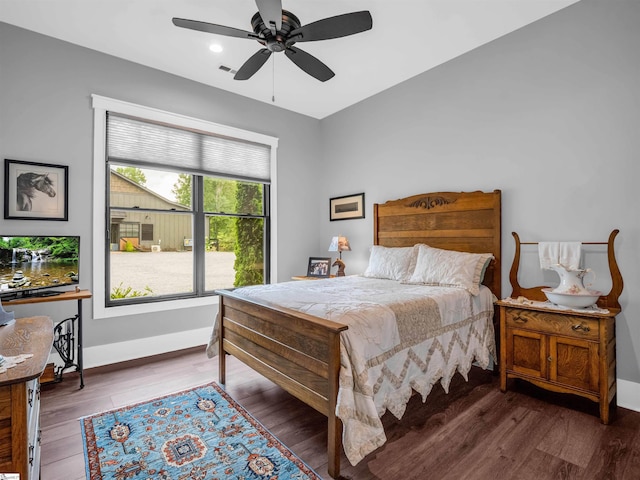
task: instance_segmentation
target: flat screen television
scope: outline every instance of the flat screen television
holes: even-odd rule
[[[53,295],[61,293],[54,288],[73,286],[79,284],[79,260],[80,236],[0,236],[0,298],[4,300],[32,296],[42,296]]]

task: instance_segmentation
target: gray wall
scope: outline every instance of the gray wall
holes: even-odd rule
[[[365,191],[367,217],[363,220],[328,222],[323,208],[322,240],[340,232],[349,237],[353,251],[342,254],[350,274],[365,269],[372,240],[372,203],[430,191],[503,190],[503,297],[512,291],[507,277],[514,252],[513,230],[525,241],[563,240],[606,241],[612,229],[620,229],[615,249],[625,283],[621,300],[623,311],[617,320],[618,377],[640,383],[640,265],[638,251],[640,244],[640,218],[637,198],[640,139],[640,1],[611,2],[584,0],[578,3],[321,121],[321,130],[325,169],[324,198]],[[603,292],[608,290],[603,254],[595,251],[585,258],[586,266],[596,268]],[[537,280],[558,281],[558,276],[552,272],[549,278],[538,279],[539,266],[521,272],[524,286],[540,285]]]
[[[93,114],[90,95],[96,94],[273,136],[279,137],[278,158],[278,237],[282,239],[296,238],[298,242],[281,242],[279,256],[280,277],[285,279],[304,270],[309,253],[307,246],[316,242],[317,220],[303,214],[315,205],[320,152],[317,120],[106,55],[5,24],[0,22],[0,158],[69,165],[70,201],[68,222],[43,222],[0,219],[0,234],[76,234],[81,236],[81,287],[92,289],[92,218],[103,213],[92,210]],[[211,326],[216,309],[200,307],[188,313],[180,312],[178,322],[176,312],[93,320],[90,302],[85,302],[85,325],[84,346],[89,347]],[[59,320],[75,312],[75,302],[59,302],[40,307],[14,307],[17,315],[48,314]]]
[[[503,296],[509,295],[508,270],[513,254],[512,230],[518,232],[524,241],[561,240],[605,241],[613,228],[621,229],[615,248],[626,285],[621,300],[623,312],[618,318],[618,377],[640,383],[640,301],[634,293],[640,291],[640,222],[633,188],[638,178],[631,165],[640,150],[640,98],[639,93],[640,1],[583,1],[323,120],[312,119],[0,23],[0,157],[70,165],[72,192],[69,222],[0,221],[0,233],[77,233],[83,237],[82,271],[83,287],[91,288],[91,203],[92,121],[89,95],[94,93],[279,137],[278,269],[281,282],[304,269],[307,256],[326,254],[331,235],[347,234],[354,250],[343,254],[348,274],[364,271],[372,238],[372,203],[430,191],[503,190]],[[182,314],[179,326],[171,314],[87,321],[85,347],[210,325],[213,311],[195,308],[192,316]],[[366,219],[328,222],[329,197],[366,192]],[[588,265],[603,270],[601,251],[587,257]],[[534,260],[533,267],[523,273],[522,284],[537,281]],[[605,275],[600,274],[596,287],[607,288]]]

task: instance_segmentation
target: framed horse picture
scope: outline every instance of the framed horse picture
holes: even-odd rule
[[[68,166],[5,159],[4,219],[40,220],[53,220],[68,221]]]

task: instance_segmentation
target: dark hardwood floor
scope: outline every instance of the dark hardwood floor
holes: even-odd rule
[[[436,480],[484,479],[613,479],[640,480],[640,413],[618,408],[616,420],[608,427],[599,423],[596,404],[571,397],[548,394],[520,382],[504,394],[499,391],[497,377],[479,369],[473,369],[467,383],[457,374],[447,396],[438,383],[424,405],[418,396],[413,397],[403,418],[399,421],[389,414],[383,416],[388,442],[354,467],[342,456],[342,478],[369,480],[424,479]],[[85,371],[85,388],[80,390],[77,374],[69,374],[61,383],[42,387],[42,462],[41,479],[46,480],[77,480],[86,478],[79,418],[85,416],[217,380],[217,359],[207,359],[203,347],[173,354]],[[230,356],[228,364],[227,391],[286,445],[324,478],[328,479],[326,461],[326,419]]]

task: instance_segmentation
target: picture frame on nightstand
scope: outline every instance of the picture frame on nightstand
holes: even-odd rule
[[[331,258],[329,257],[309,257],[307,272],[307,277],[327,278],[330,276]]]

